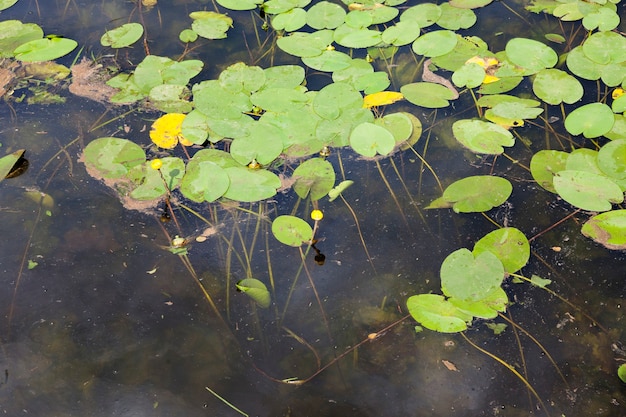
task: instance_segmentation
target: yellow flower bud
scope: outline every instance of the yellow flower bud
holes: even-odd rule
[[[159,170],[162,166],[162,162],[161,159],[153,159],[150,164],[151,168],[155,170]]]
[[[323,212],[320,210],[314,209],[316,210],[312,210],[311,214],[311,218],[316,221],[322,220],[323,218]]]

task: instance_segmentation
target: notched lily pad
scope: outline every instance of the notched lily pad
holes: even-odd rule
[[[473,317],[457,308],[442,296],[434,294],[420,294],[409,297],[407,301],[407,307],[412,317],[423,326],[431,330],[446,333],[455,333],[463,331],[467,329],[467,323],[471,321]]]
[[[626,250],[626,210],[614,210],[594,216],[585,223],[582,228],[582,234],[605,246],[606,248],[614,250]]]
[[[601,212],[611,210],[613,204],[620,204],[624,199],[624,194],[619,186],[606,176],[584,171],[566,170],[558,173],[553,180],[554,186],[558,194],[566,201],[576,207],[589,211],[597,211]]]
[[[508,198],[512,192],[512,186],[510,182],[504,178],[493,176],[472,176],[456,181],[444,190],[443,196],[433,201],[427,208],[447,208],[452,207],[454,211],[458,213],[465,212],[485,212],[504,203]]]

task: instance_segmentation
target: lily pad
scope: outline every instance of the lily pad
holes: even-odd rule
[[[505,227],[489,233],[475,243],[474,248],[472,252],[475,256],[483,252],[488,251],[497,256],[504,266],[504,270],[508,273],[515,273],[527,264],[530,257],[530,245],[528,240],[524,234],[518,229],[510,227]]]
[[[467,329],[467,323],[471,321],[473,317],[469,314],[465,313],[457,308],[442,296],[434,294],[420,294],[409,297],[407,301],[407,308],[412,317],[423,326],[431,330],[446,333],[454,333],[461,332]]]
[[[222,39],[227,37],[226,32],[232,27],[233,21],[230,17],[224,14],[208,11],[198,11],[188,14],[193,19],[192,26],[192,30],[198,34],[198,35],[207,39]]]
[[[257,9],[258,5],[262,4],[264,0],[217,0],[218,4],[230,10],[250,10]]]
[[[597,163],[600,169],[608,176],[614,179],[621,180],[626,179],[626,139],[622,139],[618,140],[615,140],[604,145],[599,151],[597,157]]]
[[[299,57],[312,57],[320,55],[333,41],[333,31],[329,30],[321,30],[313,33],[295,32],[287,36],[282,37],[277,40],[277,46],[285,52],[291,55]]]
[[[324,29],[334,29],[344,23],[346,14],[345,10],[337,4],[326,1],[319,1],[308,10],[306,14],[306,23],[311,27],[317,30]]]
[[[512,38],[507,44],[505,48],[507,58],[513,63],[523,68],[532,73],[536,73],[543,69],[553,67],[558,62],[558,57],[556,53],[553,49],[542,43],[537,41],[525,38]]]
[[[420,36],[420,28],[418,24],[408,21],[401,21],[387,28],[382,34],[382,41],[389,45],[400,46],[406,45],[414,41]]]
[[[331,202],[335,200],[337,198],[348,188],[354,184],[354,181],[350,180],[344,180],[328,192],[329,200]]]
[[[444,55],[452,51],[458,43],[457,35],[453,31],[447,30],[437,30],[425,34],[416,39],[412,44],[412,48],[415,53],[419,55],[423,55],[429,57],[435,57]]]
[[[543,188],[553,193],[556,193],[553,183],[554,176],[559,172],[565,170],[567,161],[570,154],[562,151],[550,150],[541,150],[533,155],[530,165],[531,174],[537,183]]]
[[[295,247],[299,247],[303,244],[309,243],[313,237],[313,232],[311,227],[307,222],[300,218],[289,215],[280,215],[272,223],[272,232],[278,241],[284,244]]]
[[[10,154],[3,156],[0,160],[0,181],[4,180],[11,171],[15,165],[22,157],[25,151],[24,149],[20,149]]]
[[[304,9],[300,8],[295,8],[290,11],[273,16],[271,20],[272,27],[277,30],[283,30],[289,32],[293,32],[298,30],[306,25],[307,13]]]
[[[138,23],[128,23],[106,32],[101,38],[100,41],[103,46],[109,46],[115,48],[119,48],[128,47],[140,39],[144,32],[143,26]]]
[[[364,29],[359,29],[357,30],[352,30],[346,33],[342,33],[338,31],[335,32],[334,40],[340,45],[349,48],[365,48],[375,46],[382,42],[382,33],[376,30]]]
[[[29,41],[17,47],[14,51],[15,58],[21,61],[28,62],[36,62],[53,60],[61,57],[69,53],[77,47],[78,43],[71,39],[54,37],[56,38],[46,38]]]
[[[609,132],[615,122],[615,118],[610,107],[603,103],[590,103],[577,108],[568,115],[565,120],[565,127],[568,132],[573,135],[583,134],[584,138],[593,138],[601,136]]]
[[[261,308],[268,308],[271,303],[271,298],[270,293],[264,283],[257,279],[251,278],[246,278],[236,283],[237,289],[247,295],[258,304]]]
[[[299,197],[304,199],[310,196],[311,200],[315,201],[327,195],[329,191],[333,188],[335,181],[335,173],[331,163],[321,158],[312,158],[302,163],[294,170],[293,177],[296,181],[294,185],[294,190]]]
[[[537,96],[548,104],[557,105],[563,102],[570,104],[576,103],[582,98],[584,91],[581,83],[575,78],[569,74],[561,70],[552,68],[542,70],[536,74],[533,84],[533,91]]]
[[[476,14],[468,8],[462,8],[454,7],[449,3],[443,2],[440,6],[442,13],[436,23],[441,27],[445,29],[453,30],[466,29],[471,27],[476,23],[477,19]]]
[[[146,160],[145,152],[140,146],[128,140],[119,138],[109,137],[102,137],[92,141],[85,147],[84,154],[85,163],[87,167],[94,170],[103,177],[115,179],[122,177],[128,173],[133,167],[144,164]]]
[[[23,23],[18,20],[8,20],[0,22],[0,58],[8,58],[13,57],[15,48],[27,42],[43,38],[43,30],[37,24],[31,23]]]
[[[225,169],[230,179],[230,185],[224,196],[229,199],[242,202],[255,202],[264,200],[272,197],[276,194],[276,190],[281,187],[281,181],[276,175],[263,169],[250,169],[246,167],[229,167]]]
[[[406,9],[400,16],[400,22],[415,22],[421,28],[425,28],[434,24],[438,20],[442,13],[440,6],[432,3],[423,3]]]
[[[626,61],[626,38],[618,33],[610,31],[593,33],[582,45],[582,49],[585,55],[594,62],[600,64],[604,65],[612,63],[620,63]]]
[[[417,82],[403,85],[400,91],[408,101],[416,105],[427,108],[441,108],[446,107],[450,104],[448,100],[453,100],[455,96],[454,92],[442,85],[426,82]]]
[[[432,202],[427,208],[445,208],[452,207],[454,211],[458,213],[465,212],[484,212],[502,204],[506,201],[512,192],[512,186],[510,182],[504,178],[493,176],[470,176],[457,181],[447,187],[444,191],[443,196]]]
[[[504,268],[502,263],[495,254],[489,251],[480,252],[476,256],[466,248],[462,248],[452,253],[445,258],[441,265],[440,275],[441,277],[441,287],[444,294],[449,297],[471,302],[481,300],[496,288],[500,287],[504,278]]]
[[[504,153],[503,146],[510,147],[515,144],[515,140],[512,134],[506,129],[496,124],[479,120],[462,119],[455,122],[452,127],[455,138],[465,147],[475,152],[483,154],[491,154],[495,155]]]
[[[230,178],[224,169],[216,163],[207,160],[203,160],[194,157],[188,162],[185,174],[181,181],[180,190],[183,195],[187,198],[198,203],[206,201],[212,202],[223,196],[230,186]]]
[[[626,210],[614,210],[599,214],[594,216],[585,223],[581,230],[582,234],[605,246],[606,248],[614,250],[626,250]]]
[[[263,165],[268,165],[278,157],[283,150],[285,139],[285,133],[277,127],[262,121],[258,121],[247,136],[239,137],[234,140],[230,147],[231,156],[242,165],[246,165],[254,160]]]
[[[566,201],[576,207],[589,211],[596,211],[601,212],[611,210],[613,204],[620,204],[624,199],[624,194],[619,186],[606,176],[583,171],[564,170],[557,173],[553,180],[554,186],[558,194]]]
[[[181,179],[185,173],[185,164],[180,158],[172,157],[161,158],[162,166],[158,171],[151,168],[149,162],[142,165],[135,166],[129,174],[129,177],[141,177],[140,183],[129,195],[134,199],[139,200],[154,200],[168,194],[172,190],[178,187]]]
[[[350,145],[355,151],[364,156],[372,158],[377,154],[386,155],[390,153],[394,149],[396,142],[391,132],[383,127],[372,123],[367,122],[356,126],[350,135]]]

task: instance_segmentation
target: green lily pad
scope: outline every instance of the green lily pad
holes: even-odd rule
[[[264,69],[265,77],[265,83],[262,88],[271,88],[275,87],[288,88],[295,88],[299,86],[304,82],[305,76],[305,69],[298,65],[281,65]]]
[[[338,44],[348,48],[365,48],[375,46],[382,42],[382,33],[376,30],[364,29],[358,29],[345,32],[335,31],[334,39]]]
[[[257,279],[251,278],[246,278],[236,283],[236,288],[247,295],[258,304],[261,308],[268,308],[271,303],[271,298],[270,293],[264,283]]]
[[[626,139],[621,139],[619,140],[615,140],[604,145],[599,151],[597,157],[597,163],[600,169],[608,176],[614,179],[622,180],[626,179]]]
[[[37,24],[31,23],[27,23],[25,24],[17,20],[8,20],[0,22],[0,58],[8,58],[13,57],[15,48],[27,42],[43,38],[43,30]]]
[[[543,188],[553,193],[556,193],[553,183],[554,176],[559,172],[565,170],[567,161],[570,154],[562,151],[550,150],[541,150],[533,155],[530,165],[531,174],[536,182]]]
[[[452,82],[458,87],[476,88],[482,84],[486,74],[484,68],[479,65],[475,63],[467,63],[453,73],[452,78]]]
[[[593,61],[585,55],[581,46],[577,46],[568,53],[566,60],[567,67],[572,73],[586,80],[596,80],[601,77],[603,66]]]
[[[350,146],[358,153],[364,156],[372,158],[378,154],[383,155],[387,155],[394,149],[396,142],[391,132],[383,127],[372,123],[367,122],[357,125],[350,135]]]
[[[266,73],[261,67],[255,66],[249,66],[244,63],[240,62],[231,65],[221,72],[218,79],[221,86],[227,90],[237,93],[242,92],[246,94],[257,91],[264,86],[266,79]]]
[[[139,176],[141,180],[139,185],[133,189],[130,195],[133,199],[140,200],[154,200],[166,195],[172,190],[177,188],[185,172],[185,164],[180,158],[172,157],[161,158],[162,166],[158,171],[151,168],[148,162],[134,167],[128,176],[133,177]]]
[[[441,9],[438,5],[431,3],[423,3],[406,9],[400,16],[400,21],[405,23],[405,21],[410,23],[415,22],[421,28],[425,28],[437,22],[442,13]]]
[[[575,78],[569,74],[561,70],[555,69],[544,69],[537,73],[533,82],[533,91],[537,96],[548,104],[557,105],[563,102],[570,104],[576,103],[582,98],[584,91],[581,83]]]
[[[333,41],[333,31],[329,30],[321,30],[313,33],[295,32],[287,36],[282,37],[277,40],[277,46],[285,52],[291,55],[299,57],[312,57],[320,55]]]
[[[458,309],[441,295],[431,294],[420,294],[409,297],[407,301],[407,308],[412,317],[423,326],[431,330],[444,333],[454,333],[461,332],[467,329],[467,323],[472,321],[472,316]]]
[[[425,34],[416,39],[412,44],[412,48],[415,53],[419,55],[423,55],[429,57],[436,57],[444,55],[452,51],[458,43],[457,34],[449,30],[437,30]]]
[[[437,21],[437,25],[445,29],[452,30],[466,29],[471,27],[476,23],[477,19],[476,14],[468,8],[462,8],[454,7],[448,3],[443,2],[440,6],[442,13]]]
[[[72,39],[62,38],[44,38],[30,41],[20,45],[13,51],[16,59],[26,62],[36,62],[53,60],[61,57],[69,53],[77,47],[78,43]]]
[[[418,119],[411,117],[411,114],[402,112],[392,113],[386,115],[381,118],[376,119],[374,123],[383,127],[390,132],[391,132],[394,138],[396,145],[405,144],[413,135],[415,126],[414,123],[417,120],[419,131],[417,137],[418,139],[421,134],[421,124]]]
[[[610,31],[593,33],[582,45],[582,49],[586,57],[587,57],[594,62],[603,65],[613,63],[620,63],[626,61],[626,38],[618,33]]]
[[[145,152],[140,146],[128,140],[119,138],[109,137],[101,137],[90,142],[85,148],[84,153],[85,165],[103,177],[115,179],[125,176],[133,167],[144,164],[146,160]]]
[[[244,92],[235,93],[223,87],[218,80],[208,80],[194,85],[192,90],[194,103],[197,109],[208,116],[209,118],[218,120],[229,119],[238,120],[242,117],[242,113],[249,112],[253,106],[250,100],[250,96]]]
[[[166,57],[153,55],[149,55],[140,63],[137,66],[132,77],[132,81],[140,90],[144,95],[148,95],[152,89],[158,85],[166,84],[177,85],[187,85],[190,79],[199,74],[203,67],[202,61],[196,60],[190,60],[178,62]],[[116,86],[109,83],[109,85]]]
[[[0,10],[4,10],[9,8],[15,4],[19,0],[1,0],[0,3]]]
[[[334,50],[325,50],[320,55],[312,57],[303,57],[302,60],[304,64],[313,69],[326,72],[332,72],[342,70],[350,66],[352,59],[348,54]]]
[[[576,207],[589,211],[596,211],[601,212],[611,210],[613,204],[620,204],[624,199],[624,194],[619,186],[606,176],[584,171],[565,170],[557,173],[553,180],[554,186],[558,194],[566,201]]]
[[[10,154],[3,156],[0,160],[0,181],[4,180],[11,171],[15,165],[22,157],[25,151],[24,149],[20,149]]]
[[[272,223],[272,232],[278,241],[284,244],[295,247],[299,247],[303,244],[309,243],[313,237],[313,231],[310,225],[302,219],[291,215],[280,215]]]
[[[248,135],[236,138],[230,145],[230,151],[232,158],[244,166],[254,160],[263,165],[268,165],[280,155],[283,149],[285,140],[285,134],[280,128],[263,121],[258,121]]]
[[[614,114],[615,122],[611,130],[604,135],[607,138],[613,140],[626,139],[626,117],[621,114]]]
[[[626,250],[626,210],[614,210],[599,214],[594,216],[585,223],[581,230],[582,234],[609,249],[616,250]]]
[[[192,26],[192,30],[198,34],[198,35],[207,39],[222,39],[227,37],[226,32],[232,27],[233,21],[230,17],[224,14],[208,11],[198,11],[188,14],[193,19]]]
[[[180,85],[162,84],[164,85],[158,85],[152,88],[148,96],[150,100],[150,104],[157,109],[167,113],[189,113],[193,108],[193,104],[189,101],[190,91],[186,86]]]
[[[304,199],[310,196],[311,200],[315,201],[326,196],[333,187],[335,182],[335,172],[331,163],[321,158],[312,158],[299,165],[293,172],[293,177],[296,181],[294,185],[294,190],[299,197]]]
[[[450,104],[448,100],[453,100],[455,96],[454,92],[447,88],[439,84],[424,82],[417,82],[403,85],[400,90],[406,100],[416,105],[427,108],[441,108],[446,107]]]
[[[468,301],[455,298],[448,298],[450,303],[463,312],[477,318],[486,319],[492,319],[498,316],[499,311],[505,311],[508,300],[505,292],[499,287],[493,290],[485,297],[477,301]]]
[[[515,139],[511,133],[506,129],[496,124],[479,120],[463,119],[455,122],[452,127],[454,136],[462,145],[476,153],[497,155],[504,152],[503,146],[510,147],[515,144]]]
[[[553,49],[542,43],[537,41],[525,38],[512,38],[507,44],[505,48],[507,58],[513,63],[523,68],[532,73],[536,73],[543,69],[553,67],[558,61],[558,57],[556,53]]]
[[[254,105],[266,111],[281,112],[287,112],[294,109],[302,108],[308,102],[309,98],[301,90],[289,88],[274,87],[264,89],[251,95],[250,100]]]
[[[604,175],[599,166],[597,161],[598,151],[585,148],[580,148],[572,151],[568,156],[565,170],[584,171]]]
[[[258,5],[262,4],[264,0],[217,0],[218,4],[230,10],[250,10],[257,9]]]
[[[140,39],[144,32],[143,26],[138,23],[128,23],[106,32],[101,38],[100,41],[103,46],[109,46],[115,48],[119,48],[128,47]]]
[[[311,27],[317,30],[324,29],[334,29],[344,23],[346,14],[345,10],[337,4],[326,1],[319,1],[308,10],[306,16],[306,23]]]
[[[295,108],[290,111],[277,113],[271,112],[267,112],[262,116],[260,120],[276,127],[282,132],[283,148],[283,153],[288,157],[299,158],[319,152],[327,143],[316,135],[316,128],[321,119],[318,115],[313,112],[309,106],[300,109]]]
[[[590,103],[577,108],[568,115],[565,120],[565,127],[568,132],[573,135],[583,134],[584,138],[593,138],[601,136],[609,132],[615,122],[615,118],[610,107],[603,103]]]
[[[626,364],[621,364],[619,367],[617,372],[618,376],[623,383],[626,383]]]
[[[452,207],[454,211],[458,213],[465,212],[484,212],[502,204],[506,201],[512,192],[512,186],[510,182],[504,178],[493,176],[471,176],[457,181],[447,187],[444,191],[443,196],[432,202],[427,208],[447,208]]]
[[[307,13],[304,9],[300,8],[295,8],[287,12],[276,15],[272,17],[271,22],[272,27],[276,30],[283,30],[289,32],[293,32],[298,30],[306,25]]]
[[[245,167],[230,167],[225,168],[230,180],[230,185],[224,196],[229,199],[242,202],[255,202],[264,200],[273,197],[276,193],[276,191],[281,185],[280,179],[274,174],[268,171],[261,169],[256,170]]]
[[[344,180],[328,192],[329,200],[331,202],[335,200],[337,198],[348,188],[354,184],[354,181],[350,180]]]
[[[620,18],[616,11],[610,9],[606,7],[601,7],[595,11],[584,16],[582,21],[583,25],[587,30],[591,31],[597,28],[601,31],[610,31],[614,29],[618,26],[620,22]]]
[[[452,253],[445,258],[441,265],[440,275],[441,277],[441,287],[444,294],[449,297],[472,302],[481,300],[487,296],[492,291],[500,286],[504,278],[504,268],[502,263],[495,254],[489,251],[482,252],[476,255],[476,256],[466,248],[462,248]]]
[[[318,92],[313,101],[313,108],[316,114],[325,119],[333,120],[338,118],[340,114],[348,109],[362,109],[363,96],[350,85],[346,83],[333,83],[324,87]]]
[[[195,156],[188,162],[185,174],[181,181],[180,190],[185,197],[193,201],[200,203],[205,201],[212,202],[223,196],[230,186],[230,178],[224,169],[216,163],[211,161],[198,158]]]
[[[194,42],[196,41],[198,37],[197,33],[190,29],[183,29],[179,34],[179,38],[182,42],[187,43]]]
[[[624,113],[626,110],[626,94],[625,94],[614,100],[612,104],[611,103],[611,108],[614,113]]]
[[[528,240],[524,234],[518,229],[510,227],[505,227],[489,233],[475,243],[474,248],[472,252],[475,256],[483,252],[488,251],[497,256],[504,266],[504,270],[508,273],[515,273],[527,264],[530,257],[530,245]]]
[[[401,21],[385,29],[382,34],[382,41],[388,45],[401,46],[411,43],[419,37],[420,33],[420,26],[414,22],[408,21]]]

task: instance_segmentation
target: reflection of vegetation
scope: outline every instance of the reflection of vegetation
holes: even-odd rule
[[[289,55],[291,64],[262,66],[235,62],[213,79],[190,81],[202,73],[205,64],[198,59],[183,59],[196,39],[223,39],[237,21],[218,10],[191,12],[192,24],[178,38],[186,44],[180,60],[148,54],[130,73],[119,73],[106,83],[117,91],[103,100],[164,112],[154,123],[149,136],[155,146],[146,149],[128,138],[100,137],[85,147],[84,160],[93,175],[117,181],[117,189],[137,200],[165,200],[167,216],[176,222],[177,233],[184,236],[177,218],[189,212],[212,228],[219,224],[218,207],[226,207],[234,222],[230,237],[221,235],[226,263],[226,321],[231,317],[231,289],[235,287],[263,309],[273,307],[280,332],[298,277],[304,272],[317,300],[330,341],[332,336],[321,300],[305,260],[311,249],[324,261],[314,239],[322,217],[313,218],[314,226],[296,214],[319,209],[323,199],[341,198],[354,219],[366,255],[376,273],[356,212],[342,194],[352,182],[345,177],[340,153],[347,147],[365,160],[373,162],[405,224],[409,224],[400,198],[380,164],[387,158],[422,221],[425,217],[391,156],[409,152],[440,182],[425,156],[429,139],[419,141],[424,130],[415,108],[446,109],[453,105],[472,102],[476,117],[454,120],[448,134],[471,153],[511,159],[510,163],[527,169],[538,184],[580,210],[603,213],[592,216],[581,228],[584,235],[612,250],[626,249],[626,223],[623,206],[626,183],[625,75],[626,39],[614,30],[619,23],[615,4],[535,2],[527,8],[571,21],[579,19],[590,33],[579,46],[573,35],[559,51],[535,39],[511,38],[501,51],[491,51],[488,44],[476,36],[461,36],[456,30],[471,28],[478,19],[472,9],[487,6],[490,0],[459,0],[439,5],[427,3],[402,9],[403,0],[344,2],[345,6],[325,1],[215,0],[229,10],[256,10],[251,15],[260,56],[278,57],[278,50]],[[479,240],[472,251],[462,248],[447,256],[440,268],[442,294],[421,294],[408,297],[408,311],[423,327],[440,332],[463,332],[477,320],[491,320],[504,314],[510,301],[502,286],[508,276],[543,287],[547,282],[534,274],[530,279],[517,274],[530,260],[530,240],[519,229],[500,227]],[[515,188],[509,179],[493,175],[475,175],[451,182],[427,208],[452,208],[455,213],[485,213],[505,203]],[[279,242],[297,248],[298,270],[279,313],[269,240],[265,241],[267,272],[262,277],[251,260],[260,237],[271,231]],[[551,133],[549,111],[558,111],[568,132],[570,152],[543,149],[533,155],[528,169],[505,152],[519,143],[529,146],[522,128],[541,124]],[[25,60],[43,56],[52,46],[69,48],[70,42],[42,38],[36,27],[13,22],[5,26],[16,32],[7,57]],[[101,44],[115,48],[126,48],[145,35],[142,24],[129,23],[103,33]],[[178,255],[203,292],[215,313],[221,317],[222,308],[193,269],[185,244],[169,238],[171,251]],[[292,190],[299,199],[291,212],[268,217],[271,197]],[[525,375],[493,355],[520,378],[540,403],[544,403]],[[326,85],[315,85],[305,68],[329,75]],[[245,271],[245,278],[230,283],[234,257]],[[421,81],[407,76],[409,65],[422,70]],[[585,91],[589,80],[598,82],[597,98]],[[297,341],[313,351],[318,360],[316,375],[323,370],[316,351],[304,339]],[[261,42],[257,25],[268,32],[268,44]],[[580,135],[591,142],[593,150],[579,146]],[[26,47],[15,42],[31,42],[31,36],[39,42]],[[261,61],[250,49],[251,63]],[[513,331],[526,332],[511,320]],[[561,40],[554,34],[546,34],[547,40]],[[185,199],[203,208],[188,207]],[[239,219],[249,216],[241,227]]]

